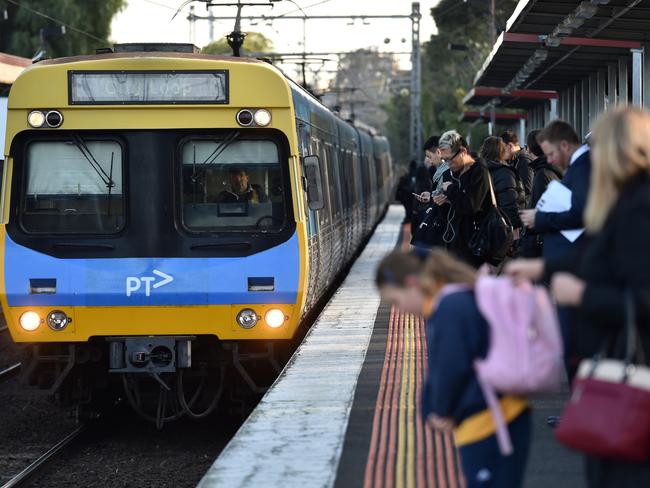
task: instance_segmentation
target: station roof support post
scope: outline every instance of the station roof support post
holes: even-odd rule
[[[596,72],[589,75],[589,122],[590,128],[593,124],[593,123],[597,116],[598,110],[598,97],[597,76]]]
[[[642,96],[643,104],[646,108],[650,107],[650,44],[644,44],[643,48],[644,53],[642,57],[642,81]]]
[[[582,121],[581,98],[581,83],[575,83],[572,88],[573,93],[574,117],[574,128],[578,134],[582,134],[583,131],[582,126]]]
[[[588,79],[584,79],[580,82],[581,88],[581,127],[582,135],[586,135],[589,131],[590,125],[589,98],[589,83]]]
[[[643,84],[643,48],[639,49],[631,49],[632,55],[632,104],[638,106],[642,106]]]
[[[566,90],[567,95],[568,109],[568,114],[567,119],[570,124],[575,128],[576,124],[575,112],[574,91],[573,86],[569,86]]]
[[[623,105],[627,105],[628,101],[628,59],[623,57],[618,59],[618,103]]]
[[[519,136],[520,144],[523,146],[526,142],[526,119],[520,119],[519,122]]]
[[[603,70],[598,70],[596,77],[597,99],[597,108],[596,116],[597,118],[605,109],[606,86],[605,88],[606,81],[606,72]]]
[[[548,116],[549,122],[558,118],[558,106],[557,108],[558,103],[557,99],[551,99],[550,102],[549,112]]]
[[[617,81],[617,65],[612,63],[608,64],[607,98],[607,104],[606,109],[608,110],[613,108],[618,104]]]

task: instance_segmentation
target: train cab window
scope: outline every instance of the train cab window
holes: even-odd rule
[[[123,167],[123,148],[118,142],[109,140],[91,141],[76,136],[68,141],[42,141],[30,143],[26,148],[24,193],[22,198],[20,221],[24,230],[29,233],[116,233],[124,227]]]
[[[278,231],[284,226],[286,218],[284,188],[278,146],[272,140],[241,140],[227,135],[220,139],[193,139],[185,141],[181,146],[182,182],[182,223],[188,230],[196,232],[235,231]]]

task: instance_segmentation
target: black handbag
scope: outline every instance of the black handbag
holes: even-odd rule
[[[423,220],[415,229],[412,237],[411,244],[415,246],[422,245],[429,247],[442,246],[444,245],[443,236],[445,228],[438,214],[437,207],[431,205],[426,212]]]
[[[498,207],[491,178],[488,172],[488,182],[491,200],[491,207],[481,221],[469,242],[469,248],[473,255],[488,261],[499,261],[505,258],[510,250],[513,242],[513,229],[508,220],[504,212]]]

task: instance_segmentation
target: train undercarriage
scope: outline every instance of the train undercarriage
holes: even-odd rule
[[[74,407],[80,419],[94,416],[108,405],[125,400],[139,416],[153,423],[160,429],[167,423],[181,418],[202,419],[221,408],[228,414],[245,416],[275,379],[290,356],[292,341],[220,341],[214,336],[130,336],[124,337],[92,338],[88,343],[42,343],[29,346],[24,376],[29,384],[49,391],[53,400]]]

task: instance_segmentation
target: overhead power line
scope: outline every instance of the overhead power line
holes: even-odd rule
[[[88,32],[68,24],[60,19],[57,19],[45,13],[35,9],[30,6],[15,0],[5,0],[8,2],[19,7],[27,10],[36,15],[40,17],[45,18],[69,29],[72,31],[79,33],[99,42],[105,42],[105,39],[102,39]]]

